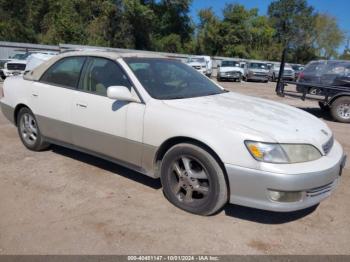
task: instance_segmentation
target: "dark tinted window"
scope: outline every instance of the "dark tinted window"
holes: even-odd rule
[[[79,81],[80,72],[85,61],[85,57],[68,57],[60,60],[50,67],[44,74],[39,81],[45,82],[51,84],[58,85],[75,88]]]
[[[125,86],[131,89],[131,85],[127,77],[116,63],[116,62],[107,59],[101,58],[89,58],[86,67],[83,78],[80,84],[79,89],[100,95],[107,95],[107,88],[111,86]]]
[[[205,76],[195,70],[191,67],[178,61],[169,59],[147,58],[126,58],[125,60],[138,79],[147,91],[153,98],[160,99],[176,99],[194,97],[212,95],[223,93],[224,91],[217,86]]]
[[[267,64],[263,63],[250,63],[249,65],[248,63],[248,68],[255,69],[267,69]]]
[[[240,66],[239,62],[233,61],[222,61],[221,66],[224,67],[240,67]]]

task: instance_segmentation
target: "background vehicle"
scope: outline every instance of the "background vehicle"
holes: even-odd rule
[[[330,111],[333,118],[339,122],[350,123],[350,61],[334,60],[329,61],[325,60],[321,60],[317,61],[312,61],[306,65],[304,70],[300,74],[297,82],[286,82],[281,79],[275,88],[278,95],[283,96],[288,95],[286,96],[298,97],[304,100],[309,99],[318,101],[321,109],[325,111]],[[284,86],[289,83],[296,84],[296,91],[286,91]]]
[[[30,55],[27,59],[27,62],[26,66],[25,71],[29,71],[34,69],[34,68],[38,66],[44,62],[50,59],[54,56],[58,54],[57,52],[37,52],[39,53],[34,53]]]
[[[240,63],[239,61],[231,60],[223,60],[221,63],[221,65],[218,65],[217,75],[217,79],[218,81],[225,80],[231,80],[238,81],[240,82],[244,73],[244,70],[241,68]]]
[[[297,81],[299,85],[297,85],[297,89],[302,92],[305,88],[307,93],[314,94],[322,94],[322,89],[318,88],[317,85],[323,85],[340,86],[347,87],[350,91],[350,61],[334,60],[319,60],[317,61],[312,61],[308,63],[303,71],[299,76]],[[307,87],[303,87],[300,83],[304,83],[311,84]]]
[[[268,74],[269,72],[268,67],[266,63],[258,62],[246,62],[245,65],[244,70],[244,74],[243,78],[245,81],[256,80],[254,81],[259,81],[268,82]]]
[[[25,70],[27,62],[26,60],[16,59],[12,59],[10,60],[4,64],[4,68],[2,69],[3,75],[3,79],[7,78],[6,77],[18,75],[22,74]]]
[[[300,64],[291,64],[291,66],[295,73],[295,80],[297,80],[299,76],[299,74],[303,71],[305,66]]]
[[[208,77],[211,77],[212,73],[212,61],[210,57],[211,56],[190,56],[185,63],[192,67],[196,69],[198,71],[202,73]]]
[[[6,77],[3,71],[4,68],[7,61],[8,63],[9,59],[1,59],[0,62],[0,78],[4,80]]]
[[[6,77],[18,75],[22,74],[26,71],[31,70],[42,63],[58,53],[57,52],[45,51],[29,51],[31,52],[24,53],[20,53],[16,54],[7,61],[4,65],[1,75],[4,80]]]
[[[275,81],[277,80],[280,69],[280,63],[272,63],[269,70],[269,80],[271,81]],[[295,72],[289,64],[285,64],[284,70],[282,78],[286,80],[293,81],[295,80]]]

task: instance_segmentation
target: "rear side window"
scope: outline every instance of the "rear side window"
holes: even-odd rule
[[[50,84],[68,87],[72,88],[76,88],[78,84],[81,70],[85,60],[85,57],[68,57],[60,60],[50,67],[44,74],[41,78],[40,81]]]

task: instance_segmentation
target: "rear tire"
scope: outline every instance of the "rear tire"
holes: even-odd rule
[[[29,108],[25,107],[21,108],[17,116],[17,125],[18,133],[22,142],[27,149],[34,151],[40,151],[44,150],[48,148],[50,144],[44,141],[40,132],[39,128],[37,124],[37,121],[34,115]]]
[[[161,168],[161,181],[166,198],[175,206],[188,212],[200,215],[210,215],[216,212],[224,206],[228,200],[228,192],[224,172],[216,160],[212,155],[202,148],[193,144],[181,143],[170,148],[165,155],[162,161]]]
[[[334,119],[339,122],[346,123],[350,123],[350,97],[347,96],[343,97],[345,96],[338,98],[332,103],[331,108],[331,114]]]

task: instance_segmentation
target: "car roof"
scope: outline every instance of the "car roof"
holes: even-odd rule
[[[44,62],[40,65],[24,75],[24,79],[29,80],[35,81],[39,80],[44,72],[55,63],[60,60],[67,57],[86,56],[100,57],[109,59],[114,60],[121,58],[131,58],[135,57],[146,58],[166,58],[165,56],[161,56],[156,54],[148,54],[137,52],[117,52],[113,51],[95,50],[69,50],[59,54]]]

